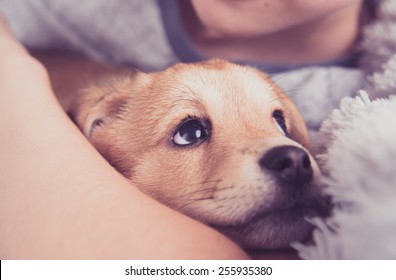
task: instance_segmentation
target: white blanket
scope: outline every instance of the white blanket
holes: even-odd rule
[[[317,156],[324,173],[324,183],[335,204],[331,218],[312,220],[317,227],[314,233],[314,245],[295,244],[301,257],[307,259],[396,259],[396,96],[392,96],[396,91],[396,0],[382,0],[379,7],[378,20],[365,29],[363,47],[365,52],[363,60],[365,91],[360,91],[357,97],[347,97],[342,100],[341,104],[323,123],[318,136],[320,152]]]

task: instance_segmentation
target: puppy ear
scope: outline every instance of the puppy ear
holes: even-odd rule
[[[126,78],[121,80],[108,81],[104,84],[87,88],[81,91],[77,100],[72,104],[71,109],[68,113],[71,118],[77,125],[87,138],[91,139],[94,133],[99,130],[109,126],[119,115],[122,111],[122,109],[127,103],[130,93],[128,90],[128,85],[131,85],[131,78]]]

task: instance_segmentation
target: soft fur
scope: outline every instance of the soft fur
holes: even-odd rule
[[[164,71],[149,74],[141,73],[119,79],[107,86],[101,85],[88,88],[72,107],[71,114],[88,139],[112,165],[142,191],[167,205],[214,227],[228,235],[247,249],[278,248],[286,246],[289,242],[306,238],[311,228],[303,217],[321,213],[325,205],[320,196],[319,171],[313,159],[311,163],[314,173],[313,180],[300,185],[284,183],[272,171],[262,167],[260,161],[271,149],[282,146],[307,147],[308,143],[307,131],[302,118],[294,105],[274,83],[262,73],[252,68],[239,66],[220,60],[191,64],[177,64]],[[197,120],[207,126],[208,138],[201,143],[183,146],[174,145],[177,131],[187,120]],[[288,138],[279,129],[272,116],[275,110],[283,111],[288,129]]]
[[[320,161],[325,177],[324,182],[335,204],[332,216],[327,219],[316,219],[312,221],[317,227],[314,233],[314,245],[295,245],[302,257],[308,259],[396,259],[396,125],[396,98],[389,95],[396,94],[396,0],[385,0],[378,3],[378,19],[364,30],[363,44],[364,54],[362,62],[366,75],[365,91],[361,91],[356,98],[347,97],[323,124],[318,137],[319,141]],[[384,99],[376,99],[380,97],[387,97]]]
[[[240,66],[221,60],[215,60],[191,64],[177,64],[163,71],[151,73],[131,72],[119,69],[115,72],[112,68],[81,59],[47,54],[38,57],[47,67],[60,102],[88,139],[113,167],[125,176],[134,186],[167,205],[216,228],[229,236],[245,248],[261,249],[286,247],[291,241],[304,240],[309,236],[313,226],[303,218],[323,214],[327,209],[327,200],[323,197],[318,166],[309,152],[308,132],[302,117],[296,107],[280,88],[263,73],[253,68]],[[183,143],[195,134],[206,135],[201,141]],[[103,76],[102,82],[93,81],[99,76]],[[195,124],[187,129],[189,122]]]

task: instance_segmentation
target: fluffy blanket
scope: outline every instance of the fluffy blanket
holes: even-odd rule
[[[364,69],[364,89],[354,97],[345,97],[340,104],[323,123],[317,137],[320,152],[317,156],[324,173],[324,182],[327,192],[333,199],[335,206],[332,216],[326,219],[316,219],[312,220],[316,227],[313,236],[314,244],[309,245],[295,244],[301,257],[307,259],[396,259],[396,96],[392,96],[396,91],[396,0],[384,0],[379,2],[376,21],[366,27],[363,34],[363,42],[364,56],[362,60],[362,69]]]

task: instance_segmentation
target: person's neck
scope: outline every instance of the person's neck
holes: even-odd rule
[[[360,1],[357,4],[346,7],[342,10],[335,12],[317,20],[308,22],[294,26],[288,29],[254,38],[240,38],[221,39],[208,36],[197,18],[191,15],[182,16],[188,33],[194,43],[196,48],[206,57],[217,57],[234,60],[255,61],[278,64],[300,64],[330,61],[335,60],[353,52],[359,32],[359,15],[361,8]]]

